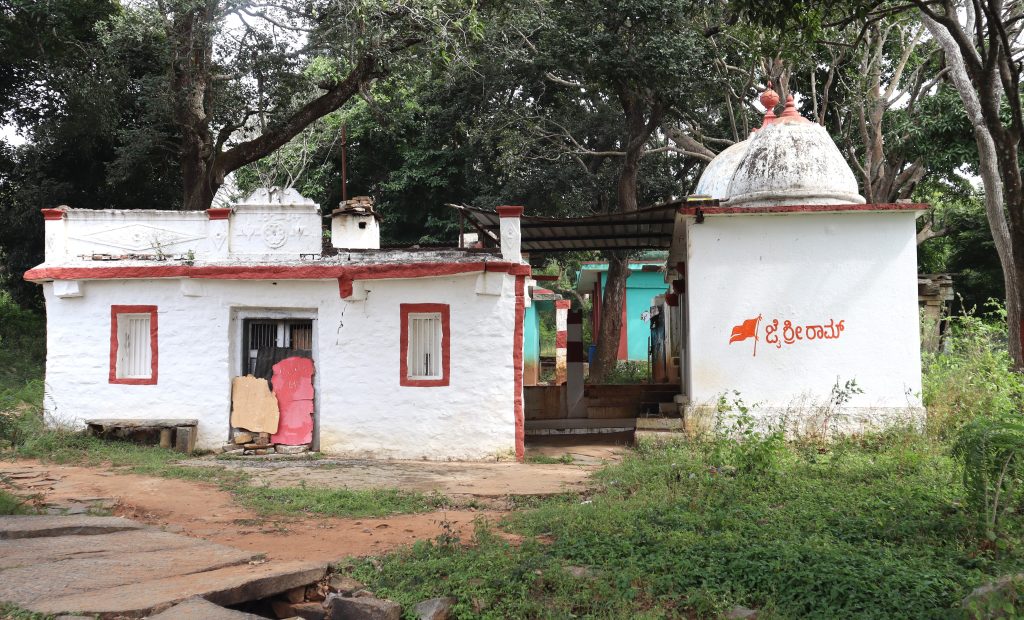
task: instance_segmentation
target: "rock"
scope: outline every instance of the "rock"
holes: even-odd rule
[[[304,620],[325,620],[327,611],[322,604],[314,602],[310,603],[304,602],[298,602],[294,603],[281,600],[276,600],[271,602],[271,607],[275,615],[280,619],[293,618],[301,618]]]
[[[88,535],[103,534],[145,528],[145,525],[118,517],[104,517],[82,516],[71,517],[49,516],[1,516],[0,521],[0,539],[19,539],[76,535]]]
[[[758,616],[758,610],[752,609],[737,605],[730,609],[723,617],[726,620],[755,620]]]
[[[298,454],[307,452],[310,446],[306,445],[287,445],[279,444],[275,446],[276,452],[280,454]]]
[[[265,432],[260,432],[255,440],[257,444],[264,446],[270,445],[270,441],[271,433]]]
[[[335,574],[329,578],[327,583],[329,590],[340,594],[343,596],[351,596],[358,591],[363,590],[365,585],[345,575]]]
[[[373,592],[365,589],[361,589],[356,591],[351,595],[355,598],[372,598],[375,596]]]
[[[94,616],[69,615],[59,615],[54,618],[54,620],[94,620]]]
[[[332,620],[401,620],[401,607],[397,602],[369,597],[357,598],[345,598],[334,594],[327,598],[328,617]]]
[[[315,602],[304,602],[290,605],[295,616],[306,620],[325,620],[327,617],[327,611],[322,604]]]
[[[578,566],[568,566],[565,570],[571,575],[576,578],[585,579],[596,579],[600,572],[588,567]]]
[[[225,608],[209,602],[201,598],[194,598],[178,604],[160,613],[150,616],[150,620],[189,620],[200,618],[207,620],[261,620],[259,616]]]
[[[976,588],[962,600],[961,605],[967,612],[968,617],[974,619],[1016,618],[1024,608],[1024,573],[1001,576],[995,581],[983,585]],[[1014,611],[1007,611],[1008,607]]]
[[[452,609],[457,602],[457,599],[453,597],[443,597],[425,600],[415,605],[413,609],[413,612],[419,620],[447,620],[451,615]]]
[[[306,586],[305,597],[307,601],[324,601],[326,598],[326,586],[322,587],[319,585]]]
[[[291,603],[300,603],[305,601],[306,587],[302,586],[302,587],[293,588],[284,594],[284,598]]]
[[[252,452],[256,455],[265,455],[270,454],[271,450],[264,448],[260,448],[262,449],[256,449]]]
[[[244,450],[254,450],[261,447],[259,444],[252,442],[243,445]]]
[[[229,444],[225,444],[220,450],[224,453],[239,451],[244,449],[244,445],[233,443]]]
[[[253,443],[254,437],[252,433],[246,432],[239,432],[234,435],[233,439],[233,443],[240,445],[249,443]]]

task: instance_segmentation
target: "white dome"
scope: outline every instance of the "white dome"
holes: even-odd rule
[[[775,95],[774,104],[769,97],[765,124],[749,138],[728,148],[710,162],[698,183],[696,193],[713,196],[730,207],[753,207],[795,205],[864,204],[865,200],[858,192],[857,179],[827,131],[823,127],[800,116],[796,111],[791,97],[787,98],[786,108],[782,115],[775,117],[771,110],[779,99]]]
[[[729,187],[733,176],[738,166],[746,153],[750,143],[750,138],[735,143],[722,151],[710,161],[702,173],[695,190],[695,195],[708,196],[723,201],[727,200],[729,196]]]

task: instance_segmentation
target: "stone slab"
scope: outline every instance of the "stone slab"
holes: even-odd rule
[[[251,552],[206,542],[203,546],[181,549],[164,549],[142,552],[130,552],[96,557],[88,556],[21,566],[0,571],[0,600],[26,605],[50,601],[95,591],[103,591],[122,586],[129,586],[134,590],[137,584],[183,575],[207,574],[218,569],[247,563],[254,556]],[[94,611],[72,606],[52,610],[53,612]]]
[[[253,432],[260,432],[277,433],[279,424],[279,410],[277,398],[271,393],[269,385],[265,379],[251,376],[234,377],[232,384],[232,399],[231,426]]]
[[[93,558],[114,557],[124,554],[162,550],[192,549],[208,545],[205,541],[157,530],[145,529],[141,530],[128,530],[106,534],[98,534],[90,536],[63,536],[7,540],[0,540],[0,571],[24,565],[29,565],[87,557]]]
[[[67,596],[45,599],[26,606],[33,611],[54,614],[70,610],[107,616],[141,617],[194,597],[201,597],[217,605],[231,605],[276,595],[296,587],[313,583],[323,578],[327,570],[326,564],[292,561],[251,565],[247,564],[198,573],[174,576],[153,580],[130,587],[104,588]]]
[[[87,426],[118,427],[123,428],[165,428],[183,426],[198,426],[198,419],[148,419],[132,418],[130,419],[89,419],[84,421]]]
[[[266,620],[260,616],[230,609],[216,605],[201,598],[194,598],[180,603],[153,616],[149,616],[149,620]]]
[[[120,531],[146,528],[145,525],[118,517],[100,517],[80,515],[68,516],[0,516],[0,539],[19,539],[73,535],[81,536],[88,535],[106,534]]]

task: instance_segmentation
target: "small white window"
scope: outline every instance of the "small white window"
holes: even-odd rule
[[[440,313],[411,313],[407,316],[409,321],[408,366],[408,379],[438,379],[443,377],[442,358],[442,321]]]
[[[152,360],[151,317],[150,313],[119,313],[117,317],[118,343],[116,377],[120,379],[151,379],[153,373]]]

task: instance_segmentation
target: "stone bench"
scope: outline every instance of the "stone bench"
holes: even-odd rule
[[[90,419],[85,421],[87,429],[87,434],[97,436],[107,436],[112,434],[124,437],[129,435],[159,431],[159,445],[163,448],[172,448],[180,452],[191,454],[195,447],[198,419]]]

